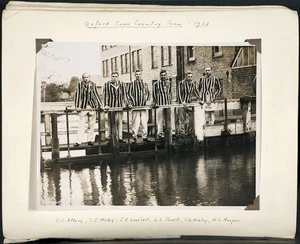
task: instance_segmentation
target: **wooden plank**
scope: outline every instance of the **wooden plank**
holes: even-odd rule
[[[221,134],[224,129],[224,124],[216,124],[214,125],[206,125],[204,129],[204,137],[212,137],[221,136]],[[241,134],[245,133],[243,131],[243,122],[238,122],[234,123],[228,123],[228,129],[231,135]]]
[[[224,102],[214,102],[213,104],[212,102],[210,106],[209,106],[205,104],[204,107],[205,110],[208,111],[216,111],[223,110],[225,109],[225,105]],[[230,110],[234,110],[241,109],[241,105],[239,101],[229,101],[228,99],[227,104],[227,109]]]

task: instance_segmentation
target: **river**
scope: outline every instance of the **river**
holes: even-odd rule
[[[41,169],[40,178],[40,205],[45,206],[129,206],[246,206],[253,203],[255,197],[256,179],[255,147],[250,146],[240,146],[233,148],[221,149],[211,148],[205,152],[199,152],[191,151],[175,153],[170,156],[166,155],[156,155],[133,159],[128,157],[117,161],[100,161],[72,163]]]

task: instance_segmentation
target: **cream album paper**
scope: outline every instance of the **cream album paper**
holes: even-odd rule
[[[222,236],[294,238],[296,227],[297,179],[298,55],[298,20],[296,12],[283,7],[211,7],[116,5],[9,2],[2,16],[2,32],[3,176],[3,228],[6,243],[46,238],[114,239],[119,238],[177,238],[181,236]]]

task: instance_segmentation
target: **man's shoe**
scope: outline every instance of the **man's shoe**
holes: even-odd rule
[[[74,147],[78,147],[80,144],[79,143],[75,143],[74,146]]]
[[[119,143],[126,143],[123,139],[119,139]]]
[[[143,138],[143,142],[145,142],[149,143],[151,141],[147,138]]]
[[[136,144],[137,142],[137,138],[133,138],[132,144]]]
[[[91,141],[89,141],[88,144],[89,145],[91,146],[95,144]]]

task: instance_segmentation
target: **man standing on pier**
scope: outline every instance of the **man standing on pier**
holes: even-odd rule
[[[184,107],[178,107],[178,120],[179,130],[180,134],[192,134],[193,132],[192,110],[192,107],[188,106],[188,104],[192,102],[192,98],[194,95],[198,99],[201,104],[204,104],[201,100],[200,95],[193,80],[193,75],[191,71],[187,71],[189,72],[186,72],[186,78],[178,83],[177,96],[178,103],[184,105]],[[187,124],[187,128],[185,128],[186,126]]]
[[[104,109],[115,108],[120,108],[120,111],[115,111],[115,121],[117,128],[119,140],[120,143],[126,143],[123,140],[122,130],[123,112],[122,107],[123,109],[123,105],[128,105],[128,102],[126,90],[126,86],[123,82],[118,79],[119,75],[120,74],[116,71],[115,71],[111,73],[111,80],[105,83],[104,86],[103,90],[104,102]],[[111,132],[111,125],[109,120],[108,123],[108,134],[110,138]]]
[[[172,100],[171,91],[171,82],[167,77],[167,71],[165,70],[161,70],[160,73],[160,80],[154,82],[153,87],[153,100],[154,106],[159,105],[157,106],[164,105],[170,105]],[[165,123],[165,119],[162,106],[157,109],[157,131],[158,139],[162,139],[164,138],[164,134],[163,127]]]
[[[76,142],[73,146],[77,147],[81,144],[84,138],[86,123],[88,120],[88,128],[87,133],[88,141],[88,145],[94,145],[94,133],[96,118],[96,112],[92,109],[102,108],[103,106],[102,102],[97,91],[96,84],[91,81],[89,73],[82,73],[82,81],[78,83],[77,88],[75,92],[75,107],[79,114],[79,124],[77,138]]]
[[[136,69],[135,74],[136,79],[132,82],[128,84],[128,99],[129,105],[134,107],[139,106],[145,106],[146,102],[149,98],[149,90],[147,84],[142,80],[141,75],[141,70],[137,70]],[[132,131],[133,143],[135,144],[137,140],[137,135],[139,128],[140,124],[142,127],[142,137],[144,142],[149,142],[149,139],[147,138],[148,132],[148,110],[144,109],[145,110],[133,110],[132,113]]]
[[[199,87],[198,87],[201,99],[203,101],[209,106],[211,105],[211,102],[214,102],[216,98],[221,92],[221,84],[219,80],[220,79],[215,76],[211,75],[211,67],[206,67],[205,70],[205,75],[201,78],[200,79],[199,83]],[[214,117],[215,119],[214,111],[207,111],[209,112],[205,112],[205,117],[209,120],[209,124],[214,124]]]

